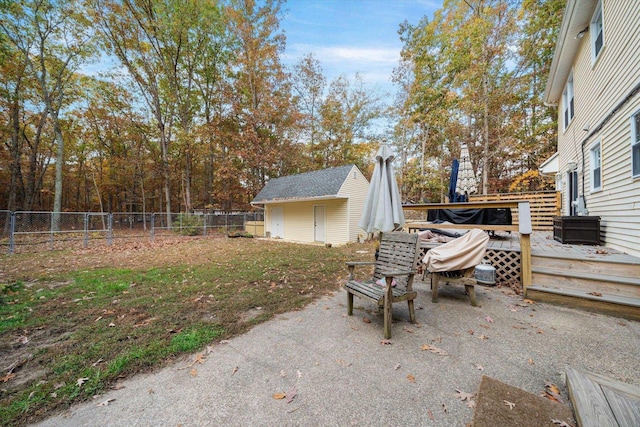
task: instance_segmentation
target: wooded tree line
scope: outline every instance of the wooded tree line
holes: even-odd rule
[[[400,67],[395,70],[394,81],[403,89],[396,105],[398,113],[395,139],[406,158],[414,159],[406,165],[402,193],[414,201],[441,201],[447,188],[452,160],[459,156],[461,144],[467,144],[482,194],[497,192],[531,191],[552,188],[553,181],[546,180],[537,173],[538,166],[556,151],[557,120],[555,108],[543,106],[542,98],[562,16],[565,0],[445,0],[443,7],[436,12],[432,19],[424,18],[416,25],[401,24],[400,35],[404,45]]]
[[[14,210],[172,212],[206,208],[244,210],[269,178],[355,162],[367,175],[372,169],[371,156],[385,137],[401,155],[402,186],[407,199],[437,201],[446,185],[447,166],[458,153],[461,142],[468,143],[485,191],[506,191],[518,177],[529,186],[538,184],[532,173],[545,158],[555,151],[555,113],[540,103],[563,3],[559,0],[525,0],[521,2],[490,0],[448,0],[432,19],[401,25],[402,60],[393,76],[401,94],[392,106],[359,76],[341,76],[328,83],[318,60],[309,53],[290,68],[282,64],[286,38],[279,25],[287,5],[281,0],[0,0],[0,209]],[[379,126],[381,119],[394,126]]]

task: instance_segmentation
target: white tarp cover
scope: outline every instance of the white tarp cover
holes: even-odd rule
[[[361,216],[358,225],[368,233],[372,233],[376,231],[389,232],[405,224],[405,221],[400,194],[396,180],[392,164],[394,156],[390,148],[386,145],[382,145],[376,155],[376,162]]]
[[[478,229],[473,229],[464,235],[437,247],[430,249],[425,256],[423,261],[430,272],[442,272],[460,270],[480,265],[485,255],[489,239],[488,233]]]

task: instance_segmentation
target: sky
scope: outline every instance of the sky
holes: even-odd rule
[[[328,83],[342,74],[351,79],[359,72],[366,84],[375,86],[384,92],[392,93],[394,89],[391,79],[393,69],[398,66],[402,47],[398,32],[401,23],[406,20],[411,24],[417,24],[424,15],[431,18],[436,10],[442,7],[442,0],[288,0],[284,7],[284,17],[280,22],[287,38],[286,50],[283,59],[284,65],[292,65],[308,53],[313,53],[314,57],[319,60]]]

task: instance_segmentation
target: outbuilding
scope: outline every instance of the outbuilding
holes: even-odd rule
[[[273,238],[280,238],[285,240],[310,243],[316,242],[320,243],[343,244],[357,241],[359,237],[364,235],[364,231],[358,226],[369,184],[367,179],[355,164],[337,167],[271,179],[252,201],[252,205],[262,205],[265,210],[265,236]]]

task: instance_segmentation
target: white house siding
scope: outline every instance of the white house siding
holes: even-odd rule
[[[369,187],[369,183],[366,178],[355,165],[339,191],[339,195],[349,195],[349,201],[346,216],[349,220],[347,224],[348,230],[349,241],[354,242],[358,240],[359,235],[365,234],[364,230],[359,227],[358,223],[360,219]]]
[[[312,223],[313,225],[313,203],[301,202],[284,204],[285,218],[285,239],[288,240],[306,242],[313,242],[314,240]]]
[[[307,243],[314,243],[314,206],[325,206],[325,242],[335,244],[344,244],[348,242],[348,222],[347,217],[348,207],[348,203],[347,199],[327,199],[329,200],[305,201],[299,201],[267,206],[265,218],[265,227],[270,227],[270,211],[273,206],[284,206],[284,240]]]
[[[335,199],[327,201],[325,210],[326,224],[326,242],[336,245],[348,243],[350,241],[349,236],[349,223],[348,219],[349,211],[349,203],[348,199]]]
[[[585,139],[640,80],[640,7],[633,1],[604,0],[602,4],[604,21],[604,46],[596,62],[592,64],[590,34],[585,36],[573,64],[575,115],[569,127],[563,131],[563,104],[559,105],[560,134],[558,140],[559,165],[562,175],[564,198],[563,215],[569,215],[569,204],[567,176],[567,163],[574,160],[578,165],[579,194],[583,195],[582,178],[584,173],[584,191],[589,215],[601,216],[602,236],[607,246],[640,256],[640,179],[632,180],[631,175],[631,137],[630,116],[640,108],[640,98],[638,94],[610,119],[597,134],[592,135],[584,146],[584,165],[582,159],[581,144]],[[591,192],[591,180],[590,149],[597,140],[601,141],[602,175],[602,191]],[[588,125],[589,131],[583,130]]]

